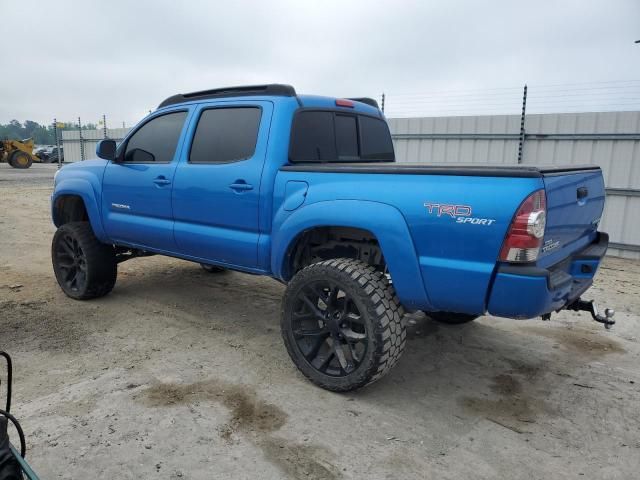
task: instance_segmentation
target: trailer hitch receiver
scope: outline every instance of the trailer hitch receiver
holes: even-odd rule
[[[606,307],[604,311],[604,316],[600,314],[594,300],[587,301],[580,299],[578,299],[566,307],[568,310],[579,311],[585,311],[589,312],[594,320],[605,325],[605,329],[610,329],[615,324],[615,320],[613,318],[615,314],[614,310]]]

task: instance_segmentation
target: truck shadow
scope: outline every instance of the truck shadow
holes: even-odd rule
[[[542,417],[547,418],[562,415],[562,405],[553,397],[568,385],[579,384],[579,368],[606,355],[625,353],[622,346],[588,323],[576,325],[560,322],[543,323],[538,320],[521,321],[483,317],[469,324],[453,326],[439,324],[419,312],[410,317],[407,349],[403,358],[389,375],[374,385],[346,396],[370,405],[379,404],[392,411],[410,410],[422,416],[437,412],[469,419],[486,419],[518,433],[525,432]],[[119,301],[117,297],[144,298],[158,305],[158,312],[163,312],[165,307],[181,314],[167,313],[184,329],[197,331],[204,327],[224,333],[230,346],[252,352],[256,370],[270,369],[270,365],[290,365],[278,375],[268,374],[274,382],[290,383],[293,376],[301,382],[307,382],[290,363],[281,341],[279,330],[280,302],[285,287],[270,279],[231,272],[210,275],[193,264],[174,262],[148,270],[124,273],[109,301]]]

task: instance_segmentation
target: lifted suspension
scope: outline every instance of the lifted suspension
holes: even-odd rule
[[[604,311],[604,316],[600,314],[594,300],[586,301],[579,298],[565,308],[569,310],[578,311],[585,311],[589,312],[594,320],[605,325],[605,329],[610,329],[615,324],[615,320],[613,318],[615,314],[614,310],[606,307]]]

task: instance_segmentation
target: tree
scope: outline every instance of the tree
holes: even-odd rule
[[[28,138],[33,138],[35,144],[48,145],[56,144],[53,125],[43,125],[31,120],[26,120],[23,124],[15,119],[6,124],[0,124],[0,139],[7,139],[20,140]],[[61,122],[64,126],[58,130],[77,130],[78,126],[73,122]],[[97,129],[97,124],[89,123],[82,126],[83,130],[92,130]]]

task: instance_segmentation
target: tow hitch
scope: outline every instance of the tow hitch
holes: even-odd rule
[[[615,320],[613,318],[615,314],[614,310],[606,307],[604,311],[604,316],[600,314],[594,300],[588,301],[578,299],[566,307],[568,310],[579,311],[585,311],[589,312],[594,320],[605,325],[605,329],[610,329],[615,324]]]

